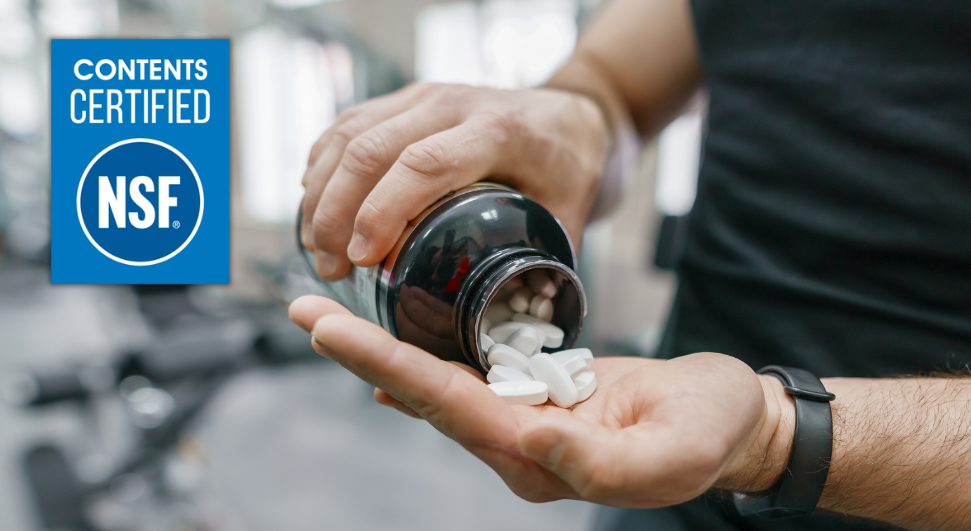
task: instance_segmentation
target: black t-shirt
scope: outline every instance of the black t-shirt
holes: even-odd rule
[[[685,250],[679,269],[679,291],[665,338],[666,356],[713,350],[735,356],[757,368],[772,363],[809,369],[821,377],[844,376],[871,377],[962,370],[971,362],[971,2],[961,1],[877,0],[693,0],[693,11],[710,102],[708,127],[696,201],[691,213]],[[755,520],[743,524],[733,517],[740,529],[865,529],[858,525],[820,517],[782,522]]]
[[[774,363],[807,368],[820,376],[871,377],[964,369],[971,360],[971,2],[963,1],[873,0],[693,0],[693,9],[706,85],[710,93],[709,122],[696,201],[690,216],[688,238],[679,271],[679,296],[669,329],[673,355],[707,350],[731,354],[757,367]]]

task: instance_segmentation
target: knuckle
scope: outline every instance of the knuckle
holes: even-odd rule
[[[345,123],[335,126],[333,134],[331,139],[331,143],[337,143],[341,145],[347,145],[354,139],[356,135],[351,123],[346,121]]]
[[[444,84],[440,84],[434,86],[434,100],[437,105],[444,106],[461,106],[466,105],[472,102],[476,93],[475,88],[464,85]]]
[[[313,231],[316,241],[322,244],[328,244],[332,237],[345,226],[345,222],[341,219],[330,209],[318,209],[315,213],[312,222]]]
[[[325,131],[313,144],[311,147],[307,163],[308,167],[312,167],[331,141],[332,139],[332,134],[329,134],[329,131]]]
[[[445,170],[455,165],[455,161],[451,155],[451,150],[442,141],[431,138],[408,146],[399,158],[401,164],[415,173],[430,178],[437,178]]]
[[[356,175],[372,175],[381,171],[384,165],[383,161],[388,157],[388,147],[379,134],[370,133],[357,137],[349,142],[342,158],[341,164],[348,171]]]
[[[371,102],[365,102],[359,103],[346,108],[337,115],[334,122],[335,125],[340,125],[346,123],[359,115]]]
[[[523,118],[519,112],[510,109],[508,110],[495,110],[483,112],[477,117],[478,122],[484,133],[500,144],[506,144],[511,136],[522,129]]]
[[[369,197],[362,205],[356,220],[356,228],[358,232],[367,235],[372,235],[381,231],[393,223],[383,205],[383,197],[373,198]]]
[[[438,83],[424,82],[419,82],[417,83],[413,83],[405,88],[403,91],[414,92],[418,94],[422,94],[426,95],[434,92],[440,89],[442,85]]]

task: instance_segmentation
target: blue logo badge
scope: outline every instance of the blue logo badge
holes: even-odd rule
[[[77,210],[82,229],[90,242],[105,256],[123,264],[141,266],[154,265],[174,257],[190,243],[203,218],[204,196],[201,180],[189,160],[176,149],[162,142],[149,139],[132,139],[119,142],[105,149],[92,160],[82,177],[78,189]]]
[[[229,283],[229,45],[225,39],[133,40],[54,40],[51,47],[52,179],[52,282],[77,284],[130,283]]]

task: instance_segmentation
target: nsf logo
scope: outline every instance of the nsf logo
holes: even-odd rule
[[[141,138],[120,141],[104,149],[89,163],[82,176],[77,191],[77,213],[83,230],[88,239],[102,254],[119,263],[135,266],[148,266],[163,262],[179,254],[193,239],[203,219],[204,207],[204,194],[201,180],[191,162],[175,148],[161,141]]]
[[[223,39],[51,39],[51,93],[51,284],[229,284],[230,278],[230,72],[229,40]]]

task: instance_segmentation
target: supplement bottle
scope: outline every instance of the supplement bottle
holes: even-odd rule
[[[303,213],[298,213],[297,242],[311,275],[320,285],[327,296],[342,304],[354,314],[381,326],[399,339],[424,349],[443,359],[464,362],[484,373],[489,366],[479,340],[483,313],[503,285],[512,278],[534,268],[544,268],[558,286],[552,323],[564,331],[563,345],[553,351],[574,347],[586,313],[586,300],[580,280],[575,273],[576,257],[571,241],[559,221],[543,207],[512,189],[497,185],[479,183],[450,194],[427,209],[409,224],[399,241],[381,264],[368,268],[354,267],[348,278],[335,282],[323,281],[316,275],[312,253],[301,246],[299,232]]]

